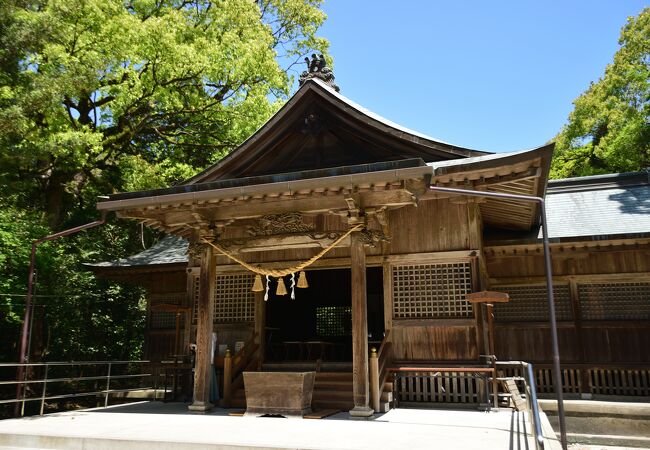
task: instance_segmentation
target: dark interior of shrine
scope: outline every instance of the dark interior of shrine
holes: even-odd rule
[[[295,299],[291,299],[291,283],[289,278],[285,277],[288,294],[281,297],[275,293],[276,284],[272,283],[266,307],[266,361],[278,362],[287,361],[351,361],[351,328],[351,269],[330,269],[328,270],[314,270],[306,272],[309,288],[295,288]],[[366,272],[367,280],[368,336],[369,345],[378,347],[384,335],[383,288],[383,273],[381,267],[368,267]]]

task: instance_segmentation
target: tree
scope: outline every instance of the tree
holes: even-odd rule
[[[0,91],[0,182],[17,190],[32,189],[31,197],[39,198],[53,228],[59,226],[74,208],[94,203],[94,194],[123,188],[122,170],[148,170],[159,176],[147,179],[147,188],[184,178],[222,156],[254,131],[278,106],[287,95],[291,84],[287,69],[310,49],[325,51],[328,43],[314,35],[326,16],[317,8],[322,0],[223,0],[219,1],[197,0],[49,0],[27,1],[13,0],[4,6],[0,50],[3,86]],[[279,61],[290,61],[282,68]]]
[[[567,124],[556,138],[556,155],[552,167],[552,177],[564,177],[641,170],[650,166],[650,8],[646,8],[637,17],[629,18],[627,24],[623,27],[619,41],[620,48],[615,54],[613,62],[607,66],[604,76],[593,84],[579,97],[574,101],[574,109]]]
[[[293,82],[292,67],[308,53],[327,50],[327,41],[315,35],[325,18],[318,0],[6,0],[0,3],[0,295],[0,329],[9,334],[22,319],[22,298],[14,296],[25,292],[31,242],[49,233],[94,220],[97,194],[163,187],[187,178],[225,155],[264,122],[287,97]],[[49,327],[45,342],[47,359],[137,358],[142,342],[143,311],[142,290],[97,279],[81,267],[82,262],[117,259],[142,250],[141,241],[158,238],[132,223],[111,221],[106,226],[39,246],[37,257],[38,277],[37,290]],[[16,359],[12,340],[2,333],[1,359]]]

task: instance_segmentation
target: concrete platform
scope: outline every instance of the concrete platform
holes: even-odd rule
[[[567,439],[569,443],[587,445],[616,446],[620,448],[650,448],[650,403],[589,400],[564,400],[567,431]],[[557,405],[556,401],[540,400],[540,405],[547,415],[550,423],[555,430],[559,430],[559,420],[557,414]]]
[[[498,449],[535,448],[527,432],[529,425],[523,414],[505,410],[490,413],[464,410],[396,409],[369,420],[352,420],[348,413],[340,413],[323,420],[288,420],[280,418],[261,418],[229,417],[226,410],[217,409],[208,414],[194,414],[187,412],[187,405],[143,402],[129,405],[61,413],[44,416],[0,421],[0,449],[71,449],[116,450],[245,449],[373,449],[406,449],[411,450],[439,448],[479,449],[483,450]]]

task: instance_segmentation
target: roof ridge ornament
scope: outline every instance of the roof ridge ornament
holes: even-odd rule
[[[311,57],[311,61],[307,56],[304,59],[307,65],[307,70],[300,75],[299,84],[301,86],[309,79],[317,78],[323,81],[337,92],[341,89],[335,84],[334,80],[335,78],[332,69],[327,66],[326,60],[323,54],[319,56],[312,54]]]

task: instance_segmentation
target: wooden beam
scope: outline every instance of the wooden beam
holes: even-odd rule
[[[361,236],[354,232],[351,236],[351,286],[352,308],[352,339],[353,361],[353,391],[354,407],[350,412],[351,416],[367,417],[373,414],[373,410],[369,406],[368,352],[367,302],[366,285],[366,275],[365,252]]]
[[[198,307],[196,354],[193,403],[188,408],[193,411],[209,411],[213,406],[209,401],[210,382],[213,362],[211,353],[213,325],[214,297],[216,278],[216,263],[213,253],[213,248],[209,245],[203,245],[201,257],[200,279]]]

